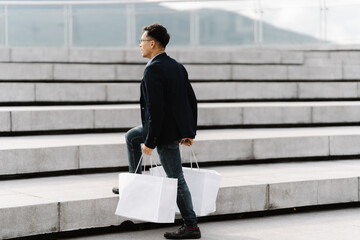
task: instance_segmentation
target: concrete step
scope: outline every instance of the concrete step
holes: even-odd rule
[[[313,99],[335,99],[360,98],[360,82],[194,82],[192,85],[199,101],[234,100],[259,100],[263,101],[272,100],[290,99],[294,100]]]
[[[2,229],[0,238],[4,239],[48,233],[69,231],[74,230],[109,226],[121,224],[125,219],[114,215],[118,199],[119,198],[111,193],[111,188],[117,184],[117,173],[111,173],[107,174],[98,174],[19,180],[3,181],[0,190],[0,222]],[[304,206],[317,206],[326,204],[359,202],[359,184],[360,160],[345,161],[313,162],[265,164],[243,166],[232,166],[211,168],[223,175],[223,179],[217,200],[217,211],[212,215],[218,215],[271,210],[275,209],[294,208]]]
[[[343,46],[336,46],[334,47],[326,46],[321,49],[319,47],[311,49],[307,46],[306,48],[294,47],[236,47],[206,48],[206,47],[191,49],[193,48],[182,49],[169,47],[166,53],[184,63],[199,63],[203,64],[214,63],[236,63],[259,64],[302,64],[309,59],[324,59],[336,62],[347,61],[360,62],[360,51],[358,46],[347,48]],[[0,50],[0,62],[38,62],[42,63],[47,62],[78,63],[143,63],[148,60],[142,57],[138,48],[130,49],[85,49],[45,48],[4,48]]]
[[[358,124],[360,117],[360,102],[350,101],[346,102],[259,102],[255,103],[251,102],[247,103],[200,103],[198,113],[199,114],[198,123],[199,127],[209,127],[218,126],[227,127],[236,126],[295,125],[311,125],[316,124],[327,125],[332,124],[343,125],[344,123],[351,124]],[[116,129],[127,129],[140,124],[140,115],[139,104],[125,104],[121,105],[97,105],[75,106],[64,106],[0,107],[0,132],[13,132],[46,131],[77,130]]]
[[[209,64],[184,64],[188,71],[190,80],[209,81],[251,80],[262,81],[271,81],[275,80],[288,81],[296,81],[300,80],[307,81],[317,81],[322,80],[326,81],[341,80],[358,80],[360,77],[360,70],[357,63],[345,63],[311,62],[311,64],[301,65],[283,65],[265,64],[261,65],[241,64],[217,64],[213,63]],[[99,64],[81,63],[77,64],[73,63],[0,63],[0,80],[9,81],[98,81],[138,81],[142,78],[145,64]]]
[[[0,62],[38,62],[42,63],[47,62],[78,63],[144,63],[148,61],[142,57],[139,48],[129,49],[84,49],[46,48],[12,48],[8,49],[0,49]],[[169,48],[166,53],[183,63],[239,63],[262,64],[301,64],[305,61],[303,52],[283,49],[247,48],[249,49],[241,48],[236,49],[232,48],[207,48],[185,49]]]
[[[231,240],[236,240],[240,239],[247,240],[253,239],[260,240],[267,240],[271,239],[282,240],[302,240],[306,239],[327,240],[355,240],[360,234],[359,226],[360,222],[359,216],[360,212],[360,207],[351,208],[306,212],[294,212],[293,214],[268,216],[257,218],[247,218],[223,221],[205,222],[200,223],[202,236],[201,240],[212,240],[216,239]],[[137,240],[160,240],[165,232],[171,232],[177,229],[173,226],[168,227],[138,231],[111,233],[107,233],[105,229],[102,234],[89,236],[66,238],[67,240],[116,240],[120,239]]]
[[[355,99],[360,97],[360,82],[193,82],[192,85],[199,101],[243,101],[256,100],[269,101],[287,99],[295,100],[312,99]],[[93,83],[89,82],[83,83],[48,83],[0,82],[0,102],[7,103],[9,102],[14,103],[18,102],[27,103],[34,103],[53,102],[57,103],[70,102],[138,102],[140,98],[140,83]]]
[[[343,102],[337,101],[339,102],[270,102],[266,103],[262,102],[250,103],[206,103],[199,105],[199,115],[198,126],[218,126],[245,125],[249,126],[264,125],[303,125],[320,124],[324,125],[329,124],[337,124],[352,123],[357,124],[360,116],[360,102],[355,101]]]
[[[320,158],[352,157],[360,155],[360,150],[357,143],[360,142],[360,127],[321,127],[317,128],[244,129],[210,130],[199,130],[193,148],[200,163],[216,163],[229,162],[240,163],[244,161],[266,161],[275,159],[285,161],[292,159],[308,159],[313,157]],[[124,133],[113,133],[109,134],[91,134],[13,137],[2,137],[0,148],[0,176],[4,177],[13,176],[21,177],[23,174],[91,169],[103,169],[123,167],[127,168],[128,164]],[[190,153],[188,148],[184,147],[183,152],[183,162],[189,162]],[[155,149],[154,158],[158,159]]]
[[[316,80],[358,80],[360,76],[360,71],[357,66],[360,62],[360,49],[341,49],[337,50],[333,48],[316,50],[303,49],[259,48],[217,48],[173,49],[169,48],[168,54],[187,66],[190,79],[195,80]],[[17,81],[90,81],[133,81],[141,79],[147,59],[142,58],[139,49],[73,49],[51,48],[13,48],[0,50],[0,80]]]
[[[7,103],[34,103],[51,102],[55,103],[70,102],[138,102],[140,98],[140,87],[139,83],[55,83],[13,82],[12,83],[6,82],[0,82],[0,102]]]

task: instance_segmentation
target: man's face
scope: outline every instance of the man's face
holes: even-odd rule
[[[146,58],[151,58],[151,54],[153,50],[153,47],[152,47],[154,43],[153,44],[153,39],[149,38],[147,35],[147,31],[145,31],[142,35],[140,39],[140,45],[139,45],[141,49],[142,56]]]

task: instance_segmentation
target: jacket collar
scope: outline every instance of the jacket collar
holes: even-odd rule
[[[146,68],[148,66],[156,59],[167,56],[166,52],[161,52],[163,53],[160,53],[156,55],[151,59],[150,59],[146,65]]]

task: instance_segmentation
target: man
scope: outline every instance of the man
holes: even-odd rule
[[[183,226],[175,232],[168,232],[163,235],[168,239],[196,239],[201,238],[200,230],[197,225],[197,219],[193,209],[191,195],[183,175],[179,147],[179,143],[189,146],[192,145],[196,134],[197,116],[197,101],[193,90],[188,79],[188,74],[184,67],[165,53],[165,48],[169,41],[170,37],[165,27],[159,24],[153,24],[143,28],[140,44],[141,52],[143,57],[150,59],[146,66],[141,84],[141,99],[140,97],[142,125],[134,128],[128,131],[125,136],[127,145],[129,165],[129,171],[134,173],[139,162],[142,153],[150,156],[154,148],[157,148],[161,163],[168,177],[178,179],[178,184],[177,203],[184,222]],[[114,188],[113,192],[118,194],[118,188]],[[141,167],[136,171],[141,174]]]

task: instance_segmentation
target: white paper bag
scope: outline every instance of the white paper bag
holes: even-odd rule
[[[119,202],[115,214],[121,216],[131,219],[159,223],[173,223],[175,218],[177,191],[177,179],[153,176],[141,174],[127,173],[119,173]]]
[[[211,213],[216,211],[216,201],[218,193],[220,186],[221,179],[221,175],[214,170],[201,169],[193,168],[187,168],[183,167],[184,176],[190,190],[191,194],[195,213],[199,216],[205,216]]]
[[[216,201],[218,192],[220,187],[221,179],[221,175],[214,170],[210,170],[197,168],[191,168],[183,167],[183,172],[185,180],[189,188],[192,197],[193,207],[195,212],[197,216],[205,216],[211,213],[216,211]],[[167,176],[162,166],[159,166],[154,168],[150,168],[150,174],[154,176]],[[196,163],[198,168],[198,165],[194,154],[192,150]],[[177,213],[179,210],[177,207]]]

